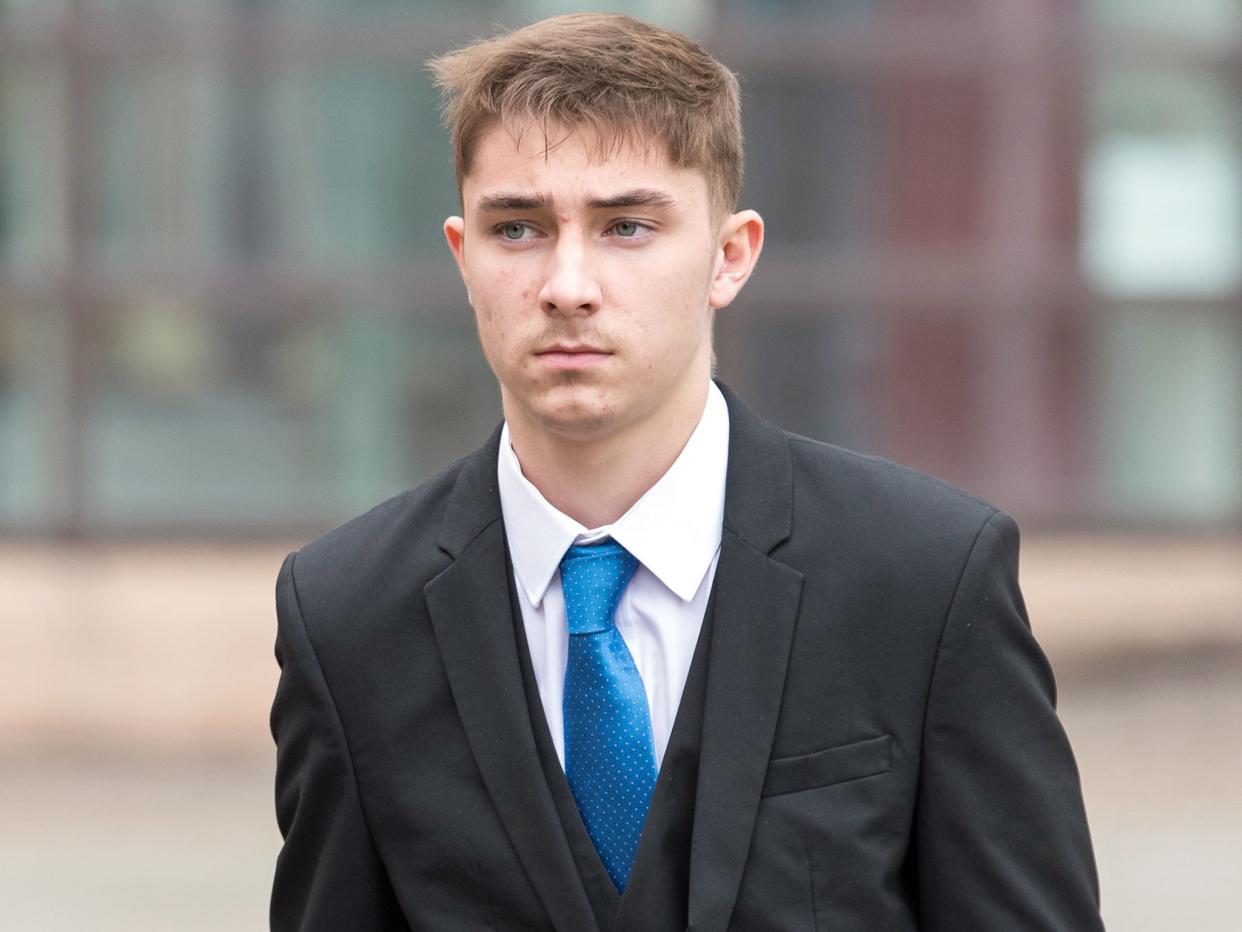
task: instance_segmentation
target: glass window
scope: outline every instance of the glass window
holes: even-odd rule
[[[1095,91],[1098,131],[1085,160],[1083,257],[1095,283],[1111,295],[1176,294],[1207,296],[1225,293],[1237,285],[1242,269],[1242,154],[1239,150],[1230,90],[1213,76],[1129,70],[1103,75]]]
[[[497,394],[476,346],[471,319],[408,314],[347,301],[345,306],[309,306],[275,314],[246,313],[152,294],[133,296],[104,313],[99,353],[90,380],[91,520],[110,527],[143,526],[257,527],[332,523],[390,496],[476,446],[498,422]]]
[[[1179,0],[1175,3],[1154,3],[1149,0],[1091,0],[1087,8],[1093,19],[1107,28],[1141,32],[1154,35],[1215,39],[1226,37],[1237,38],[1242,25],[1242,13],[1237,0]]]
[[[6,304],[0,295],[0,522],[14,527],[33,528],[61,507],[54,497],[58,477],[54,460],[57,422],[62,415],[63,394],[60,376],[64,369],[65,328],[61,315],[53,308],[29,304]]]
[[[22,277],[38,275],[44,282],[59,269],[64,257],[66,201],[63,110],[64,85],[63,76],[50,60],[20,59],[11,63],[0,62],[0,270]]]
[[[449,143],[439,125],[438,98],[427,76],[416,66],[398,68],[348,61],[299,70],[281,79],[270,108],[272,158],[269,173],[278,196],[280,249],[297,262],[401,265],[415,255],[426,255],[443,248],[442,219],[458,210]]]
[[[1101,493],[1105,507],[1123,515],[1164,520],[1225,521],[1242,511],[1242,314],[1228,301],[1242,278],[1242,160],[1237,112],[1230,83],[1209,71],[1159,71],[1130,68],[1101,73],[1093,92],[1094,135],[1083,165],[1083,259],[1089,275],[1105,304],[1096,326],[1098,443]],[[1198,4],[1199,16],[1210,8],[1225,13],[1224,5]]]

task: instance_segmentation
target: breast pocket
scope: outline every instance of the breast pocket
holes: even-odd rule
[[[888,772],[891,768],[891,735],[884,735],[803,755],[770,760],[762,792],[765,797],[794,793]]]

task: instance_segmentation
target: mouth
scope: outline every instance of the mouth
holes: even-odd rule
[[[586,344],[564,344],[558,343],[539,351],[535,354],[542,364],[555,369],[579,369],[597,365],[605,361],[613,354],[609,351]]]

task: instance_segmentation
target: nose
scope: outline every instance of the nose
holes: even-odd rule
[[[591,265],[587,248],[574,237],[562,236],[550,254],[549,266],[545,280],[538,296],[541,309],[550,315],[589,315],[598,311],[602,303],[602,295],[598,279]]]

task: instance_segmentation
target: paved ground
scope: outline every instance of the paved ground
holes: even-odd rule
[[[230,932],[264,929],[267,888],[278,843],[271,810],[271,756],[265,718],[275,673],[271,659],[271,583],[284,546],[214,549],[179,547],[63,550],[0,547],[0,674],[5,700],[0,706],[0,929],[22,932]],[[1106,919],[1114,932],[1229,932],[1238,928],[1234,894],[1242,866],[1242,541],[1176,542],[1072,539],[1028,541],[1022,571],[1032,616],[1059,673],[1062,715],[1077,751],[1100,866]]]
[[[1105,919],[1113,932],[1234,932],[1241,928],[1236,898],[1242,875],[1242,650],[1184,654],[1166,666],[1155,664],[1088,681],[1064,682],[1060,713],[1076,749],[1100,872]]]
[[[265,762],[126,761],[94,758],[9,762],[0,773],[0,928],[17,932],[234,932],[266,929],[266,890],[279,840],[272,816],[269,772]]]

